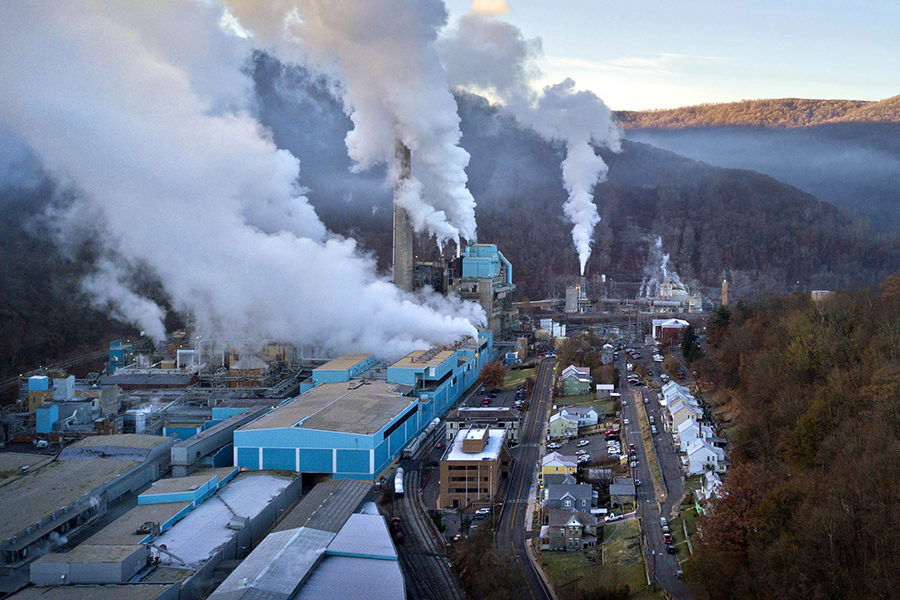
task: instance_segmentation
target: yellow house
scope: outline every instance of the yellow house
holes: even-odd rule
[[[577,461],[575,457],[562,455],[556,452],[552,452],[542,457],[542,463],[541,470],[539,474],[539,478],[542,482],[544,474],[566,474],[575,475],[577,467]]]

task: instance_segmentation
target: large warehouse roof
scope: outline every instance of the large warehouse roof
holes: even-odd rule
[[[317,370],[347,370],[359,363],[372,357],[372,354],[348,354],[334,359],[318,367]]]
[[[415,401],[408,397],[399,396],[395,390],[396,384],[381,381],[365,382],[352,381],[348,382],[321,384],[240,429],[247,430],[299,427],[320,430],[364,434],[374,434]]]
[[[417,350],[412,352],[399,360],[390,367],[393,368],[409,368],[420,369],[431,366],[438,367],[450,358],[456,356],[456,352],[449,350],[438,351],[432,349],[430,350]]]

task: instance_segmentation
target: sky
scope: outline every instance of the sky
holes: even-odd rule
[[[900,0],[888,0],[644,0],[507,0],[510,11],[498,17],[518,26],[527,38],[540,37],[544,53],[537,63],[543,74],[540,85],[552,84],[571,76],[579,87],[595,92],[614,110],[641,110],[765,98],[827,98],[879,100],[900,94]],[[470,8],[471,0],[445,0],[452,23]]]

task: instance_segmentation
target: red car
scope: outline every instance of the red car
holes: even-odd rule
[[[672,542],[672,538],[670,534],[669,533],[665,533],[663,534],[664,542],[667,544],[671,544]]]

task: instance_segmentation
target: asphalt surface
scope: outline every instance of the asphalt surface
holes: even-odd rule
[[[537,464],[541,454],[542,439],[552,401],[553,370],[556,358],[547,358],[541,362],[536,379],[535,387],[522,423],[521,438],[509,483],[507,497],[502,509],[495,540],[499,550],[513,556],[521,568],[527,584],[528,595],[522,593],[522,597],[543,600],[551,597],[527,554],[526,547],[526,519],[529,515],[528,506],[529,495],[533,492]]]
[[[673,516],[673,508],[678,507],[684,494],[679,457],[675,453],[671,435],[662,428],[662,417],[656,391],[643,386],[635,387],[627,382],[626,362],[640,363],[652,369],[657,376],[661,365],[649,358],[651,351],[640,346],[642,359],[635,361],[622,352],[617,364],[621,373],[620,389],[623,401],[623,416],[629,420],[629,425],[622,425],[626,431],[626,443],[634,443],[639,464],[633,471],[633,476],[642,481],[641,486],[636,488],[637,502],[637,514],[643,519],[645,535],[643,539],[645,559],[652,578],[674,598],[687,600],[694,596],[675,575],[680,566],[676,555],[667,552],[660,523],[661,515],[669,519]],[[654,495],[649,466],[640,434],[638,411],[646,409],[648,417],[654,416],[659,434],[651,436],[667,493],[661,498]],[[644,398],[650,399],[648,403],[643,403]]]

